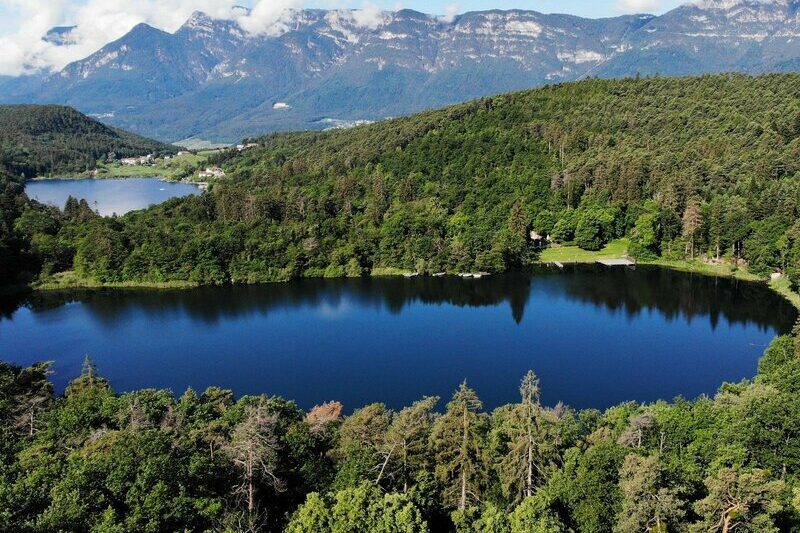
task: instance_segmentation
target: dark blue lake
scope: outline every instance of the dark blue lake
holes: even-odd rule
[[[563,271],[512,274],[477,280],[451,278],[304,280],[283,284],[167,291],[109,290],[34,294],[20,301],[3,301],[0,317],[0,359],[26,365],[41,360],[55,360],[54,381],[60,389],[79,372],[84,354],[89,354],[118,391],[148,387],[169,388],[179,394],[189,386],[201,391],[210,384],[230,388],[238,395],[263,392],[293,398],[304,408],[328,400],[341,400],[348,410],[377,400],[397,408],[425,395],[448,396],[466,378],[490,409],[517,399],[520,378],[530,368],[540,376],[545,404],[561,401],[576,407],[606,407],[626,400],[649,401],[713,394],[723,381],[736,381],[755,375],[758,359],[774,336],[790,331],[797,314],[791,305],[762,285],[643,267],[623,268],[569,267]]]
[[[52,179],[27,181],[25,190],[26,194],[39,202],[63,208],[69,195],[79,199],[86,199],[90,206],[104,216],[121,215],[134,210],[142,209],[165,201],[174,197],[181,197],[200,193],[199,186],[187,183],[168,182],[155,178],[125,178],[123,179]]]

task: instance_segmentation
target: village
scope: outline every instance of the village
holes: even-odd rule
[[[240,152],[258,147],[259,143],[247,142],[225,148],[219,149],[197,150],[182,149],[174,154],[161,155],[154,153],[133,157],[126,157],[118,159],[114,153],[109,153],[105,160],[99,164],[97,168],[90,173],[92,177],[98,178],[103,177],[115,178],[126,177],[144,177],[156,175],[165,179],[195,183],[204,188],[211,182],[226,178],[226,172],[218,166],[208,164],[210,157],[222,150],[233,150]]]

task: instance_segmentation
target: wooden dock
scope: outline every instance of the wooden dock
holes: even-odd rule
[[[601,259],[596,261],[596,263],[606,266],[634,266],[637,264],[629,259]]]

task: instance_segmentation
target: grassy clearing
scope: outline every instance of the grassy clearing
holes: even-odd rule
[[[639,264],[653,265],[686,272],[691,272],[709,276],[730,277],[747,281],[762,282],[768,283],[769,287],[800,309],[800,294],[792,290],[790,283],[785,276],[772,281],[751,272],[744,266],[737,266],[727,262],[715,263],[709,263],[699,259],[693,260],[677,260],[657,259],[650,261],[638,261]],[[576,246],[568,245],[553,245],[544,250],[539,257],[539,262],[544,263],[560,262],[565,264],[574,263],[593,263],[601,259],[619,259],[627,257],[629,240],[625,239],[621,239],[610,242],[604,249],[595,252],[583,250]]]
[[[153,165],[141,165],[127,166],[116,162],[105,164],[98,164],[96,170],[62,176],[51,176],[60,179],[77,179],[90,178],[103,179],[143,177],[159,177],[171,180],[187,179],[194,180],[196,172],[203,167],[211,154],[215,153],[215,150],[208,150],[195,153],[189,153],[166,160],[162,158],[156,159]],[[36,179],[47,179],[52,177],[41,177]]]
[[[583,250],[576,246],[570,245],[553,245],[543,250],[539,258],[539,262],[546,263],[558,262],[565,263],[593,263],[601,259],[621,259],[627,256],[629,243],[629,239],[618,239],[608,243],[604,248],[598,251],[589,251]]]
[[[187,281],[153,282],[99,282],[95,280],[80,277],[71,271],[56,274],[31,287],[36,290],[58,290],[84,288],[138,288],[161,289],[173,289],[196,288],[199,284]]]
[[[711,276],[728,277],[749,281],[766,281],[764,277],[756,275],[743,266],[737,266],[727,262],[711,264],[701,260],[675,260],[658,259],[651,261],[641,261],[638,263],[660,266],[677,270],[702,274]]]
[[[781,295],[789,301],[800,310],[800,295],[792,290],[789,280],[784,275],[783,277],[770,281],[769,286],[776,292]]]
[[[411,271],[403,269],[392,267],[376,267],[372,269],[371,276],[376,277],[385,277],[400,276],[411,273]]]

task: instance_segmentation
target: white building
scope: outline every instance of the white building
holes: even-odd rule
[[[213,178],[225,178],[225,172],[221,168],[217,167],[208,167],[198,173],[199,177],[204,179]]]

